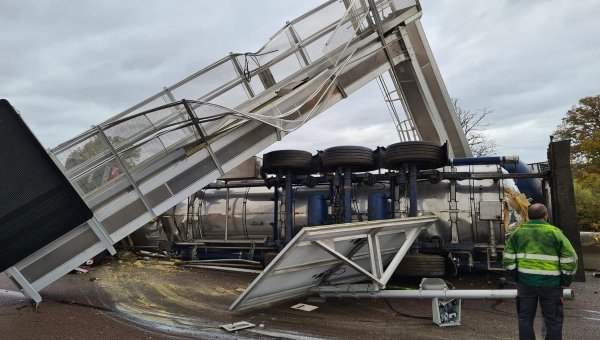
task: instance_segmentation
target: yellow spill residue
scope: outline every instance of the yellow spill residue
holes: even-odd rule
[[[221,295],[232,294],[233,292],[225,288],[216,286],[218,287],[213,288],[215,289],[214,290],[221,294]]]
[[[177,270],[176,266],[172,265],[161,264],[157,264],[149,267],[151,267],[151,268],[163,271],[169,273],[171,273]]]
[[[185,310],[210,312],[222,306],[216,301],[233,299],[245,290],[245,286],[230,287],[223,283],[219,285],[212,280],[205,282],[207,275],[198,275],[198,280],[192,285],[190,280],[179,281],[172,278],[176,271],[184,275],[191,275],[189,271],[176,265],[168,263],[164,260],[142,260],[134,258],[130,258],[99,268],[97,275],[102,281],[101,287],[111,295],[118,304],[119,309],[129,314],[137,316],[152,322],[164,323],[173,315],[165,310],[172,310],[185,311]],[[179,323],[188,321],[178,320]]]
[[[207,293],[201,289],[196,289],[192,292],[186,292],[182,287],[178,287],[173,285],[159,285],[155,287],[158,292],[167,300],[171,303],[175,303],[180,306],[186,307],[192,309],[210,309],[210,306],[205,305],[203,302],[195,300],[199,297]]]

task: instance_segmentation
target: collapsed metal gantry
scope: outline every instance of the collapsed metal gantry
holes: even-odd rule
[[[257,54],[260,65],[246,71],[239,65],[245,54],[232,54],[150,97],[142,102],[51,150],[50,155],[94,213],[95,218],[71,231],[13,266],[7,273],[15,279],[26,295],[40,302],[39,291],[104,249],[113,250],[112,245],[204,187],[339,101],[387,71],[393,70],[408,112],[422,139],[442,143],[449,140],[453,156],[470,156],[470,151],[453,111],[448,95],[420,23],[421,7],[417,1],[353,1],[341,7],[339,2],[331,0],[289,23]],[[356,26],[355,32],[339,45],[322,43],[332,41],[326,36],[338,34],[340,27]],[[228,74],[228,80],[216,82],[215,74]],[[200,99],[185,106],[181,99]],[[283,66],[294,60],[299,61],[295,67]],[[317,22],[318,28],[310,27],[309,19]],[[201,122],[204,118],[216,116],[215,120]],[[191,118],[193,126],[181,124]],[[331,13],[342,13],[341,19]],[[272,47],[288,45],[284,49]],[[363,19],[369,24],[361,26]]]

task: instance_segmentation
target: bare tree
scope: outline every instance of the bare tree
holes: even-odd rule
[[[452,101],[455,111],[458,117],[462,128],[466,135],[467,141],[475,157],[489,156],[497,153],[497,143],[490,138],[489,134],[484,132],[486,128],[492,125],[491,123],[484,123],[484,118],[493,113],[493,111],[488,109],[489,108],[478,109],[474,111],[464,109],[458,106],[458,98],[453,98]]]

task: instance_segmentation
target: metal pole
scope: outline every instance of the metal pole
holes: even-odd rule
[[[116,251],[113,246],[114,241],[110,235],[103,226],[96,216],[92,216],[92,218],[87,222],[89,226],[100,240],[104,246],[110,253],[111,255],[115,255]]]
[[[186,120],[186,110],[182,110],[182,106],[178,105],[174,107],[169,107],[170,111],[174,114],[180,113],[179,114],[183,120]],[[164,92],[169,101],[165,100],[165,102],[170,103],[178,102],[174,96],[169,88],[165,86],[163,89]],[[194,134],[194,128],[190,126],[184,128],[192,134]],[[166,96],[163,96],[163,100],[164,98]]]
[[[417,200],[417,169],[416,165],[412,164],[409,167],[409,173],[410,195],[410,208],[409,217],[416,217],[418,209]]]
[[[279,240],[278,229],[278,214],[279,196],[279,192],[277,184],[274,187],[274,195],[273,199],[274,203],[274,220],[272,224],[273,228],[273,239],[275,240]]]
[[[451,243],[459,243],[458,234],[458,206],[456,189],[456,180],[450,180],[450,199],[449,204],[450,212],[449,214],[451,226]]]
[[[324,298],[335,298],[333,297],[345,298],[410,298],[431,299],[435,298],[448,299],[479,299],[508,300],[515,299],[517,295],[517,290],[507,290],[503,289],[501,290],[386,290],[363,292],[323,292],[319,295]],[[566,300],[574,300],[574,294],[573,289],[563,289],[563,298]]]
[[[420,228],[414,228],[406,233],[405,241],[392,260],[379,280],[385,285],[391,277],[402,260],[418,236],[422,229]]]
[[[286,214],[285,233],[285,237],[286,243],[290,242],[292,238],[293,234],[293,219],[294,213],[293,209],[292,192],[292,176],[291,171],[286,171],[286,181],[285,204]]]
[[[390,216],[393,220],[395,217],[395,199],[396,201],[395,193],[396,181],[395,177],[391,177],[389,181],[390,186],[390,190],[391,210],[391,214]]]
[[[96,126],[98,133],[97,135],[106,147],[107,147],[114,157],[119,167],[125,175],[129,182],[152,217],[155,218],[156,216],[152,207],[142,192],[123,162],[118,153],[114,148],[112,144],[109,140],[100,126]]]
[[[22,293],[26,296],[34,300],[35,304],[36,311],[42,299],[40,295],[26,278],[22,274],[17,268],[13,266],[5,270],[5,273],[11,277],[22,289]]]
[[[451,158],[448,163],[455,166],[464,165],[493,165],[497,164],[501,165],[506,164],[519,164],[519,156],[490,156],[488,157],[473,157],[455,158]]]
[[[310,63],[310,59],[307,52],[304,47],[300,44],[301,40],[291,23],[287,21],[286,25],[288,26],[285,31],[291,46],[297,46],[298,48],[296,54],[297,60],[298,58],[299,63],[303,63],[302,67],[308,66]]]
[[[329,271],[328,270],[329,273],[324,275],[321,280],[325,283],[329,283],[329,278],[336,274],[337,273],[341,267],[345,265],[344,261],[336,265]],[[359,251],[363,248],[366,243],[364,240],[355,245],[346,255],[345,257],[349,259],[350,259]],[[376,240],[379,236],[375,236]]]
[[[249,97],[251,98],[255,96],[254,92],[250,84],[246,79],[243,73],[243,71],[240,64],[235,55],[233,55],[233,52],[230,52],[230,58],[234,66],[234,68],[238,76],[242,78],[244,87]]]
[[[345,223],[352,223],[351,208],[351,186],[352,184],[351,179],[352,173],[350,168],[345,168],[344,171],[344,213]]]
[[[206,133],[202,127],[199,123],[192,109],[187,100],[183,99],[182,102],[190,118],[197,130],[201,137],[201,141],[205,143],[206,148],[214,162],[214,163],[222,177],[225,173],[222,169],[221,165],[212,149],[212,148],[208,141],[206,137]]]
[[[225,223],[225,231],[224,240],[227,241],[228,239],[228,226],[229,214],[230,204],[229,200],[230,188],[227,188],[226,191],[226,204]]]

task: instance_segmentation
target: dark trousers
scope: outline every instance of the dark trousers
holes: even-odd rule
[[[540,304],[545,324],[547,329],[546,340],[562,340],[563,311],[562,287],[541,287],[529,286],[522,283],[518,283],[517,303],[519,334],[519,340],[535,340],[535,337],[533,325],[538,303]]]

